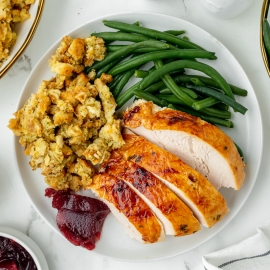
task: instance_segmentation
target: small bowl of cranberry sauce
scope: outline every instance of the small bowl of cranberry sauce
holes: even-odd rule
[[[30,238],[26,235],[21,232],[11,228],[7,227],[0,226],[0,269],[11,270],[49,270],[46,260],[42,252],[35,242]]]

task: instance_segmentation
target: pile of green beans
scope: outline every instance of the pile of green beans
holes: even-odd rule
[[[197,59],[217,60],[215,54],[190,41],[188,37],[180,37],[186,32],[183,30],[168,30],[163,32],[141,26],[138,22],[131,24],[113,21],[103,21],[105,26],[118,30],[117,32],[108,32],[92,33],[92,35],[103,38],[107,47],[107,55],[103,61],[93,63],[94,65],[85,69],[85,73],[89,73],[93,68],[96,72],[98,78],[102,73],[111,74],[114,80],[109,85],[110,89],[116,100],[118,110],[128,101],[133,97],[151,101],[160,106],[182,111],[200,118],[213,124],[220,125],[231,128],[235,125],[231,122],[232,112],[246,113],[247,109],[235,100],[235,95],[244,97],[248,94],[246,90],[228,83],[219,72],[209,65],[201,62]],[[205,74],[207,76],[199,75],[185,74],[186,69],[198,71]],[[132,77],[141,80],[131,85],[128,89],[127,84]],[[141,65],[152,64],[148,70],[140,69]]]

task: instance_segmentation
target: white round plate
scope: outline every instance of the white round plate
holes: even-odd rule
[[[249,109],[245,116],[234,112],[232,120],[236,126],[232,129],[223,129],[242,149],[245,155],[245,161],[248,165],[246,169],[246,178],[243,186],[240,191],[235,191],[231,189],[221,189],[220,191],[225,198],[230,209],[230,211],[227,216],[211,229],[204,228],[200,231],[193,235],[179,238],[167,237],[165,242],[155,244],[143,245],[128,237],[122,229],[119,223],[110,214],[104,224],[100,241],[98,241],[94,252],[115,259],[134,261],[154,260],[166,258],[186,252],[198,246],[211,238],[215,235],[230,222],[243,205],[251,191],[256,179],[261,160],[262,146],[262,126],[260,112],[254,91],[245,73],[233,55],[215,38],[208,33],[196,26],[186,21],[165,15],[152,13],[126,13],[122,14],[117,14],[96,19],[85,24],[66,34],[74,37],[85,37],[94,32],[107,31],[113,31],[103,26],[102,20],[113,20],[131,23],[139,21],[146,27],[162,30],[175,29],[185,29],[190,40],[198,44],[207,50],[216,52],[218,59],[214,61],[206,60],[204,62],[209,63],[221,73],[226,78],[228,82],[248,90],[248,97],[237,97],[238,100]],[[47,187],[39,171],[33,172],[28,163],[30,159],[23,154],[23,147],[19,144],[18,138],[14,138],[16,160],[19,173],[25,188],[34,206],[38,212],[43,218],[56,232],[60,233],[56,223],[56,210],[51,207],[51,199],[44,197],[44,190]],[[18,108],[21,108],[32,93],[37,91],[39,85],[43,79],[49,80],[53,75],[50,71],[48,64],[48,60],[55,51],[62,37],[59,37],[59,39],[44,55],[33,70],[23,88],[19,101]],[[91,196],[91,191],[82,192]],[[70,244],[67,240],[67,245]]]
[[[19,231],[12,228],[1,226],[0,227],[0,236],[14,240],[16,242],[26,249],[33,259],[36,265],[38,270],[49,270],[46,260],[42,252],[35,242],[30,238],[26,235]]]

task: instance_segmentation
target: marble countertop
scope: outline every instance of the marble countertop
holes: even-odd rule
[[[239,16],[226,20],[216,19],[204,11],[198,0],[138,0],[134,1],[122,0],[100,0],[95,2],[87,0],[73,1],[46,0],[44,11],[36,33],[31,43],[15,64],[0,81],[0,112],[0,123],[1,127],[0,138],[0,225],[11,227],[25,233],[35,241],[44,253],[50,270],[93,269],[104,269],[108,270],[123,269],[136,270],[139,266],[141,270],[157,269],[184,270],[195,270],[204,269],[200,258],[203,255],[235,244],[256,233],[256,229],[270,214],[270,177],[269,154],[270,108],[269,104],[270,96],[270,81],[264,66],[259,46],[260,17],[262,0],[255,1],[251,7]],[[31,71],[45,51],[57,40],[67,32],[91,19],[108,14],[126,12],[148,11],[162,13],[184,19],[199,26],[217,38],[230,50],[241,65],[249,78],[257,96],[262,115],[264,143],[262,160],[260,170],[254,187],[247,201],[233,220],[213,238],[193,250],[175,257],[159,261],[138,263],[117,261],[106,258],[89,251],[76,248],[52,230],[36,212],[27,196],[15,167],[12,144],[13,140],[13,134],[7,127],[8,121],[16,110],[18,99],[23,86]]]

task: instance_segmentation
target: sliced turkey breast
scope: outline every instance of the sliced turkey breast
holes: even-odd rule
[[[95,175],[91,184],[90,188],[97,196],[100,199],[108,206],[115,217],[122,225],[129,236],[143,243],[153,243],[163,241],[165,240],[164,230],[162,225],[148,206],[126,183],[107,173],[104,173]]]
[[[169,151],[177,156],[187,164],[199,172],[204,176],[218,189],[222,186],[227,187],[231,187],[237,190],[241,187],[245,177],[244,164],[232,139],[228,136],[219,128],[196,117],[190,115],[183,112],[170,109],[162,109],[151,102],[147,102],[140,100],[134,103],[133,107],[125,111],[123,121],[124,125],[135,133],[142,136],[160,147]]]
[[[182,200],[192,211],[201,224],[207,227],[211,227],[224,217],[228,210],[228,208],[225,200],[222,196],[206,178],[171,153],[153,144],[142,137],[132,134],[123,134],[123,136],[125,143],[118,151],[124,156],[126,160],[132,161],[153,174],[158,178]]]
[[[148,171],[134,163],[124,159],[122,154],[115,150],[108,161],[101,166],[100,171],[111,175],[126,182],[149,206],[164,226],[165,234],[177,236],[182,236],[192,234],[200,230],[200,225],[198,221],[194,216],[191,210],[163,183]]]

